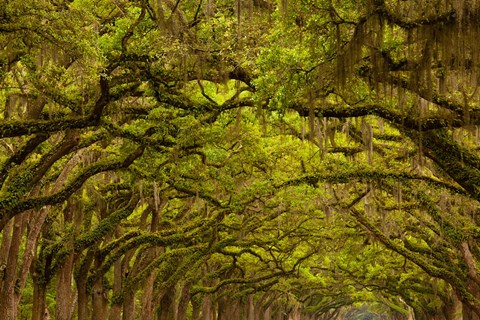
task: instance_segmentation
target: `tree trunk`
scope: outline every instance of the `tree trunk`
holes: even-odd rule
[[[479,320],[479,318],[474,309],[470,306],[464,303],[462,305],[462,312],[463,320]]]
[[[196,299],[192,299],[191,301],[192,307],[192,320],[201,320],[201,312],[203,304],[203,298],[200,302]]]
[[[177,320],[187,320],[187,311],[190,298],[190,284],[188,283],[182,287],[179,300],[177,311]]]
[[[7,224],[3,230],[2,237],[2,241],[0,249],[0,292],[2,292],[4,284],[5,275],[8,259],[9,252],[11,243],[12,235],[13,220],[10,220]]]
[[[123,306],[123,312],[122,319],[125,320],[135,319],[135,290],[133,287],[131,290],[127,290],[124,294]],[[122,268],[122,283],[124,278],[127,281],[129,275],[133,278],[133,270],[130,269],[130,262],[133,257],[135,253],[135,250],[130,250],[125,254],[121,264]]]
[[[256,320],[255,313],[255,307],[253,297],[252,295],[248,295],[247,299],[246,308],[246,319],[249,320]]]
[[[121,292],[122,286],[122,263],[121,259],[119,259],[114,263],[113,270],[114,277],[113,282],[113,295],[119,294]],[[109,320],[121,320],[121,314],[122,308],[120,304],[113,304],[111,307],[109,315]]]
[[[158,293],[154,294],[154,287],[155,279],[157,272],[153,271],[145,278],[144,283],[142,299],[142,319],[154,319],[155,309],[154,299],[157,299]],[[158,249],[153,248],[146,251],[146,256],[144,260],[144,263],[148,261],[153,261],[157,255]]]
[[[75,304],[75,294],[72,289],[72,282],[74,262],[74,256],[72,253],[66,260],[63,266],[59,270],[57,274],[56,299],[55,320],[71,320],[73,316],[72,312],[74,310],[71,306]]]
[[[246,318],[241,315],[246,314],[245,309],[247,305],[243,305],[238,301],[232,301],[227,298],[223,298],[218,301],[218,320],[240,320]]]
[[[72,305],[75,306],[75,293],[72,289],[73,270],[74,266],[75,256],[72,252],[57,272],[56,301],[55,320],[71,320],[73,316],[73,310]],[[72,200],[69,200],[66,207],[63,212],[64,216],[63,222],[65,227],[70,223],[72,223],[75,212],[80,212],[77,207],[73,204]],[[71,240],[68,245],[72,245]],[[79,229],[78,225],[75,229]]]
[[[85,320],[89,319],[88,304],[88,297],[86,283],[86,279],[77,279],[76,284],[77,282],[77,300],[78,306],[77,310],[78,314],[78,320]]]
[[[123,304],[123,315],[122,319],[124,320],[128,320],[135,319],[135,293],[130,291],[126,293],[125,294]]]
[[[107,319],[107,304],[108,302],[106,298],[106,293],[104,289],[103,282],[103,278],[99,278],[95,283],[93,287],[92,298],[92,320],[102,320]]]
[[[301,315],[299,306],[295,306],[291,312],[290,311],[288,320],[299,320],[301,319]]]
[[[17,317],[17,312],[15,297],[16,297],[15,288],[18,277],[17,278],[18,257],[21,240],[22,239],[24,226],[23,225],[25,214],[22,214],[15,217],[14,220],[12,235],[10,241],[10,246],[8,252],[6,266],[4,273],[4,281],[0,295],[0,314],[2,315],[2,319],[9,320],[15,320]]]
[[[40,283],[38,277],[33,277],[34,288],[33,299],[32,316],[32,320],[47,320],[49,317],[49,313],[46,302],[46,284]]]
[[[457,297],[453,292],[450,297],[452,298],[447,301],[444,301],[443,313],[445,317],[445,319],[450,320],[462,320],[462,307],[461,303]]]
[[[158,312],[158,320],[175,320],[175,311],[174,313],[175,307],[175,287],[171,286],[173,287],[168,288],[160,301],[160,304]]]
[[[20,303],[24,289],[27,283],[28,277],[30,271],[36,255],[36,249],[38,244],[38,240],[43,226],[46,218],[50,210],[50,207],[46,207],[39,210],[33,210],[28,213],[27,219],[29,226],[29,230],[28,235],[26,241],[24,253],[22,259],[22,263],[21,270],[18,281],[18,290],[15,298],[16,302],[16,308],[17,312],[19,311]]]
[[[142,315],[141,319],[144,320],[149,320],[154,318],[153,294],[155,277],[154,273],[150,273],[145,280],[144,289],[143,287],[142,306]]]
[[[270,320],[272,319],[271,308],[269,305],[265,310],[264,312],[263,319],[266,320]]]
[[[204,297],[203,302],[201,316],[200,320],[212,320],[212,300],[210,296],[208,295]]]
[[[89,302],[89,298],[87,290],[87,277],[88,271],[93,260],[93,254],[94,256],[93,248],[88,250],[84,259],[81,263],[81,266],[79,271],[75,278],[77,289],[77,297],[78,309],[77,320],[90,320],[90,314],[88,306]]]

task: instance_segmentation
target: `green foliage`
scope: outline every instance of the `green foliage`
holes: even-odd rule
[[[2,280],[17,285],[21,318],[29,318],[40,302],[33,299],[33,289],[45,284],[48,293],[44,299],[52,316],[62,305],[62,295],[73,290],[95,296],[94,287],[110,300],[101,308],[113,313],[117,305],[152,313],[169,293],[187,306],[190,318],[203,303],[212,302],[211,311],[249,303],[288,314],[300,307],[304,313],[362,319],[407,318],[409,314],[428,319],[457,302],[480,314],[480,298],[472,283],[478,283],[478,208],[480,179],[478,85],[478,14],[453,2],[448,5],[430,2],[414,7],[413,2],[371,1],[107,1],[77,0],[69,2],[0,1],[0,42],[5,44],[0,56],[0,193],[1,264],[14,267],[17,275]],[[20,258],[10,258],[7,246],[18,249]],[[69,277],[75,284],[62,288],[62,276]],[[98,306],[99,300],[87,300],[85,310]],[[9,243],[15,232],[20,241]],[[64,299],[72,304],[73,293]],[[13,294],[0,291],[0,297]]]

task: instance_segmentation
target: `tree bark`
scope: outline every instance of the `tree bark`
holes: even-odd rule
[[[141,318],[146,320],[153,319],[154,317],[153,295],[154,287],[155,276],[153,272],[149,274],[145,280],[143,291],[142,302],[142,316]]]
[[[11,242],[12,236],[13,220],[9,221],[2,233],[2,241],[0,249],[0,293],[3,289],[6,269],[7,267],[8,258]]]
[[[268,320],[272,319],[271,308],[269,305],[265,310],[263,316],[263,318],[264,320]]]
[[[185,283],[187,284],[184,284],[181,290],[177,311],[177,320],[187,320],[187,311],[190,298],[190,283]]]
[[[73,310],[72,305],[75,305],[75,293],[72,289],[73,269],[74,268],[75,254],[71,253],[57,272],[56,301],[55,320],[71,320],[73,316]],[[70,200],[67,204],[67,206],[64,211],[64,225],[65,227],[72,222],[75,214],[80,211]],[[71,240],[68,245],[72,245]]]
[[[0,312],[5,320],[14,320],[17,318],[16,297],[15,289],[17,280],[18,258],[21,240],[24,232],[24,220],[25,214],[23,214],[18,216],[14,219],[12,235],[10,240],[10,244],[7,257],[6,266],[4,273],[4,280],[1,292],[0,293]]]
[[[478,320],[480,319],[478,315],[476,313],[474,309],[470,306],[464,303],[462,305],[462,319],[465,320]]]
[[[247,299],[246,308],[246,319],[249,320],[256,320],[255,313],[255,307],[253,297],[252,295],[248,295]]]
[[[237,320],[246,319],[247,311],[246,309],[248,304],[244,304],[239,301],[235,300],[231,300],[225,297],[218,300],[217,303],[218,307],[217,320]]]
[[[450,299],[447,301],[443,301],[444,305],[442,310],[446,320],[462,320],[462,306],[460,301],[457,296],[453,293],[452,292]]]
[[[93,254],[94,256],[93,247],[89,250],[88,250],[84,259],[75,278],[77,290],[77,294],[78,314],[77,313],[78,320],[90,320],[90,314],[88,306],[89,304],[89,298],[87,290],[87,277],[88,271],[93,260]]]
[[[122,288],[122,261],[123,260],[119,259],[114,263],[113,270],[114,277],[113,282],[113,289],[111,294],[116,295],[120,293]],[[120,304],[112,304],[109,315],[109,320],[121,320],[121,314],[122,308]]]
[[[212,300],[210,296],[208,295],[204,297],[202,307],[201,318],[199,319],[204,320],[212,320]]]
[[[160,304],[158,312],[158,319],[161,320],[175,320],[175,294],[176,292],[175,287],[171,286],[173,287],[168,288],[163,295],[163,296],[160,301]]]
[[[92,298],[92,320],[102,320],[107,319],[107,304],[108,302],[106,298],[106,292],[104,291],[103,278],[99,278],[95,283],[93,287]]]
[[[135,293],[134,288],[124,291],[124,298],[122,307],[123,311],[122,319],[125,320],[134,319],[135,315]],[[121,264],[122,266],[122,278],[127,279],[129,275],[132,276],[133,270],[131,270],[129,264],[135,253],[135,250],[130,250],[125,254]],[[123,284],[123,279],[122,281]]]
[[[71,306],[75,304],[75,294],[72,289],[72,282],[74,262],[74,256],[72,253],[67,259],[63,266],[59,270],[57,276],[56,297],[56,301],[55,320],[71,320],[73,316],[72,311],[75,309]]]
[[[18,281],[18,290],[16,294],[16,309],[18,310],[20,306],[19,304],[22,297],[23,291],[26,285],[28,277],[29,272],[33,263],[35,259],[35,254],[38,241],[43,225],[50,209],[48,208],[43,208],[39,210],[34,210],[28,213],[29,229],[28,235],[26,241],[24,253],[22,259],[22,265],[20,275]]]
[[[47,320],[49,317],[49,313],[46,302],[46,283],[40,282],[38,276],[33,277],[34,288],[33,299],[32,316],[32,320]]]
[[[122,319],[124,320],[128,320],[135,319],[135,296],[134,292],[128,291],[129,292],[125,293],[123,305],[123,315]]]

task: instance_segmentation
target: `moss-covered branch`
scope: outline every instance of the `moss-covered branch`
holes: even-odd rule
[[[316,185],[321,182],[336,183],[347,183],[354,179],[361,181],[381,181],[385,179],[389,179],[406,182],[411,181],[422,181],[433,187],[444,189],[457,194],[466,194],[464,190],[456,186],[436,179],[421,175],[398,172],[390,172],[386,170],[382,172],[372,168],[371,170],[365,169],[360,169],[352,171],[337,172],[326,174],[308,175],[297,179],[293,179],[276,186],[276,188],[282,188],[295,185],[304,184]]]
[[[361,104],[353,106],[341,105],[331,105],[327,104],[316,108],[315,107],[314,113],[316,117],[347,118],[363,117],[370,115],[374,115],[386,120],[399,127],[423,132],[436,129],[461,127],[465,125],[464,119],[462,117],[456,118],[450,118],[432,117],[420,119],[407,114],[401,114],[382,105],[378,104]],[[309,115],[309,108],[302,105],[295,105],[290,108],[298,112],[301,116],[308,117]],[[472,119],[471,124],[480,124],[480,119]]]
[[[64,201],[83,185],[84,182],[89,178],[101,172],[120,169],[128,167],[136,159],[142,155],[144,150],[143,145],[124,159],[119,161],[113,161],[95,164],[88,167],[79,174],[69,183],[64,188],[53,194],[44,196],[35,197],[24,199],[19,199],[13,194],[9,194],[0,199],[0,231],[9,220],[18,214],[27,210],[44,206],[57,204]]]
[[[420,140],[425,147],[425,154],[435,162],[448,175],[467,191],[472,198],[480,202],[480,157],[475,153],[462,146],[457,142],[453,140],[451,136],[444,130],[437,130],[430,132],[425,132],[421,134],[410,132],[408,133],[415,139]]]

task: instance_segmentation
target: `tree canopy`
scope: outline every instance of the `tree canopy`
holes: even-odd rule
[[[279,319],[478,319],[480,315],[480,92],[480,2],[476,0],[341,0],[0,0],[0,311],[5,319],[157,319],[162,320]]]

